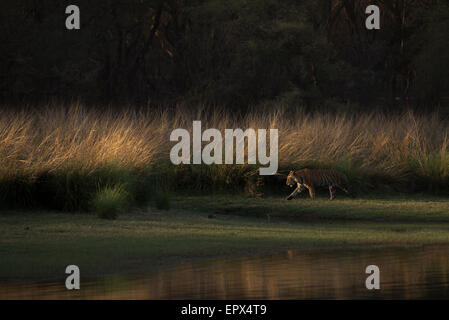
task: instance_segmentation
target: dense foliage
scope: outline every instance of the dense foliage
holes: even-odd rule
[[[252,1],[186,0],[49,1],[16,0],[0,2],[0,103],[45,102],[53,98],[68,100],[75,98],[88,102],[141,105],[152,104],[199,103],[237,108],[261,105],[277,101],[287,105],[339,109],[349,106],[359,108],[403,106],[432,106],[446,103],[449,95],[449,4],[442,0],[256,0]],[[369,31],[365,29],[365,7],[374,3],[381,8],[381,30]],[[65,29],[65,7],[70,4],[77,4],[81,11],[81,30]]]

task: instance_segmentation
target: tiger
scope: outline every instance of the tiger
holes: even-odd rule
[[[291,200],[307,188],[311,199],[315,199],[315,187],[328,187],[330,194],[330,201],[336,198],[336,187],[340,188],[346,193],[352,197],[356,197],[353,193],[349,191],[349,184],[346,175],[336,170],[328,169],[300,169],[302,170],[290,171],[287,177],[286,184],[291,187],[297,185],[296,189],[285,199]]]

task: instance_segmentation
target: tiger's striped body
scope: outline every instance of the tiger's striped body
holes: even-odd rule
[[[292,187],[296,185],[296,189],[287,197],[287,200],[291,200],[297,195],[306,189],[308,189],[311,199],[315,199],[315,187],[328,187],[330,194],[330,200],[333,200],[336,196],[336,188],[339,188],[349,195],[354,196],[349,191],[349,185],[347,177],[342,173],[338,171],[330,169],[300,169],[302,170],[291,171],[287,177],[286,184]]]

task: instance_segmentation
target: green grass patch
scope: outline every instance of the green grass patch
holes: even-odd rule
[[[237,215],[242,216],[293,221],[298,222],[329,222],[333,221],[388,222],[445,222],[449,222],[449,197],[443,197],[424,195],[378,195],[362,196],[355,199],[349,197],[341,192],[334,201],[328,201],[328,190],[318,190],[317,199],[311,200],[306,193],[291,201],[284,200],[282,197],[258,198],[243,196],[215,196],[211,199],[210,197],[181,197],[177,202],[177,207],[209,214]]]
[[[128,194],[121,185],[110,187],[106,187],[98,191],[94,197],[92,203],[97,216],[103,219],[116,219],[118,215],[123,211],[128,204]]]
[[[140,211],[126,212],[113,221],[100,219],[88,214],[75,215],[43,212],[3,212],[0,216],[0,253],[2,260],[0,267],[0,281],[27,280],[60,280],[65,278],[64,270],[67,265],[74,264],[80,266],[84,277],[101,277],[108,274],[145,273],[187,260],[220,257],[242,256],[274,252],[286,249],[316,250],[326,248],[342,248],[396,246],[408,246],[449,243],[449,203],[446,198],[425,196],[380,198],[340,199],[331,202],[322,197],[314,201],[301,198],[294,201],[286,201],[280,198],[260,199],[240,197],[180,197],[172,199],[172,210],[163,211],[152,208]]]

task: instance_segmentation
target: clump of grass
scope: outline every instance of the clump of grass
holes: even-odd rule
[[[420,184],[422,189],[431,193],[440,193],[448,190],[449,184],[449,152],[441,152],[437,154],[430,153],[418,155],[414,158],[410,160],[410,167],[414,175],[420,178]]]
[[[125,189],[122,186],[118,185],[116,186],[103,188],[96,193],[92,201],[93,208],[96,213],[100,218],[105,219],[116,219],[119,214],[125,209],[128,203],[128,195]]]

